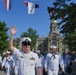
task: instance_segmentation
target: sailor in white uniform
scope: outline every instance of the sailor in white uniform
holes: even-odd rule
[[[19,64],[19,60],[18,59],[16,55],[15,57],[14,53],[12,56],[15,62],[14,65],[15,65],[14,68],[14,74],[17,75],[18,75]]]
[[[71,55],[69,51],[66,56],[66,57],[68,64],[69,65],[71,61]]]
[[[11,73],[13,72],[14,64],[13,66],[14,62],[14,61],[12,57],[13,56],[11,56],[9,51],[6,52],[6,57],[4,57],[2,64],[2,68],[5,67],[7,75],[11,75]]]
[[[64,66],[64,74],[66,75],[67,73],[68,62],[66,57],[66,53],[64,51],[62,55],[63,56]]]
[[[36,52],[38,55],[41,65],[42,74],[43,74],[43,70],[44,62],[44,56],[42,55],[40,50],[37,50]]]
[[[2,61],[2,57],[0,53],[0,67],[1,69]]]
[[[37,54],[31,51],[30,52],[31,39],[28,37],[22,38],[21,41],[22,46],[22,50],[20,50],[13,46],[13,41],[15,33],[16,35],[16,30],[14,26],[12,26],[11,29],[11,34],[9,42],[9,49],[14,53],[12,54],[16,55],[19,61],[19,66],[18,75],[32,75],[30,74],[35,75],[35,66],[37,68],[38,74],[38,75],[42,75],[41,68],[40,69],[41,63],[40,65],[39,59]]]
[[[76,58],[75,56],[74,62],[76,62]]]
[[[59,67],[59,63],[61,68],[62,68],[62,72],[64,72],[64,66],[63,59],[61,55],[61,53],[60,55],[57,51],[57,47],[55,46],[51,46],[51,52],[47,54],[45,61],[44,68],[45,66],[45,72],[49,73],[47,74],[50,75],[58,75]]]

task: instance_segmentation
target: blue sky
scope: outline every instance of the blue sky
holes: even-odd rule
[[[7,11],[4,4],[4,0],[0,0],[0,19],[1,21],[5,21],[7,25],[8,28],[9,26],[9,28],[13,25],[17,28],[17,32],[15,36],[15,38],[21,37],[20,36],[22,32],[27,32],[28,27],[29,28],[32,28],[36,30],[38,35],[41,37],[42,35],[46,37],[48,36],[50,30],[49,26],[50,28],[50,24],[51,20],[49,19],[50,17],[47,10],[47,6],[53,6],[53,2],[56,0],[10,0],[12,1],[11,4],[11,10]],[[39,8],[35,9],[35,14],[34,15],[28,14],[28,7],[24,5],[24,1],[27,1],[32,2],[38,4],[39,4]],[[10,35],[10,31],[8,31],[8,35]]]

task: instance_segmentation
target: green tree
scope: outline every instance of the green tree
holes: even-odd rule
[[[76,48],[76,44],[75,46],[76,41],[75,37],[76,39],[76,31],[75,33],[76,27],[76,3],[71,1],[72,0],[54,0],[56,1],[52,4],[54,5],[52,8],[48,7],[48,9],[49,15],[51,11],[52,12],[53,9],[54,13],[54,17],[53,17],[50,15],[50,19],[54,19],[52,18],[57,19],[59,19],[60,22],[58,23],[59,25],[60,31],[63,35],[64,36],[64,40],[66,40],[65,43],[67,43],[69,47],[71,50],[75,50]]]
[[[8,39],[7,41],[8,37],[7,32],[8,31],[8,27],[6,27],[6,23],[5,22],[1,22],[0,20],[0,52],[1,54],[4,50],[8,49]]]
[[[14,46],[17,48],[19,48],[19,46],[20,38],[15,38],[13,44],[14,42]]]
[[[21,35],[21,37],[30,37],[32,41],[31,46],[31,50],[35,48],[36,42],[37,37],[38,39],[37,31],[31,28],[30,28],[26,31],[28,32],[23,32]]]

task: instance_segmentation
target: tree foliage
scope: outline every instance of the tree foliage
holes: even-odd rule
[[[38,38],[37,31],[31,28],[30,28],[26,31],[28,32],[23,32],[21,35],[21,37],[30,37],[32,41],[31,44],[31,50],[35,48],[36,42],[37,36]]]
[[[66,39],[65,44],[66,42],[71,50],[75,50],[76,48],[76,44],[75,46],[76,41],[75,37],[76,39],[76,31],[75,33],[76,27],[76,3],[71,1],[72,0],[54,0],[56,1],[52,4],[54,5],[51,10],[50,6],[49,8],[48,6],[48,12],[49,14],[53,8],[54,12],[54,16],[53,18],[50,14],[50,19],[54,19],[52,18],[57,19],[59,19],[60,22],[58,23],[60,30],[60,32],[64,35],[64,39],[65,41]]]
[[[4,50],[8,49],[8,39],[7,41],[8,37],[7,32],[8,31],[8,27],[6,27],[6,23],[5,22],[1,22],[0,20],[0,52],[1,54]]]

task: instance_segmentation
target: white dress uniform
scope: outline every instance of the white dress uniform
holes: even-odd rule
[[[0,53],[0,68],[2,64],[2,57]]]
[[[19,61],[19,67],[18,72],[19,74],[17,75],[32,75],[30,74],[35,75],[35,67],[40,67],[41,65],[39,61],[38,55],[35,53],[31,51],[30,52],[29,54],[26,54],[22,51],[24,50],[18,50],[17,48],[14,49],[14,53],[17,57]]]
[[[76,62],[76,58],[75,56],[74,62]]]
[[[71,55],[69,54],[67,54],[66,57],[68,64],[69,65],[71,61]]]
[[[41,64],[42,75],[43,75],[43,71],[44,61],[44,56],[40,54],[39,59],[39,60]],[[38,75],[38,74],[37,73],[37,75]]]
[[[11,75],[11,73],[13,70],[14,65],[12,64],[14,64],[14,60],[13,60],[12,56],[7,56],[9,57],[4,57],[2,64],[2,68],[4,65],[6,70],[7,75]]]
[[[64,69],[64,65],[62,55],[58,53],[54,53],[50,52],[52,53],[48,53],[46,57],[44,67],[48,69],[48,75],[58,75],[59,67],[59,65],[60,63],[60,67]]]
[[[19,61],[17,57],[17,56],[14,55],[12,56],[15,62],[14,67],[14,74],[17,75],[18,75],[18,71],[19,65]]]
[[[42,69],[43,69],[44,63],[44,57],[45,56],[41,55],[39,57],[39,61],[40,59]]]
[[[63,55],[64,67],[64,71],[65,75],[67,72],[68,62],[66,56],[67,55]]]

